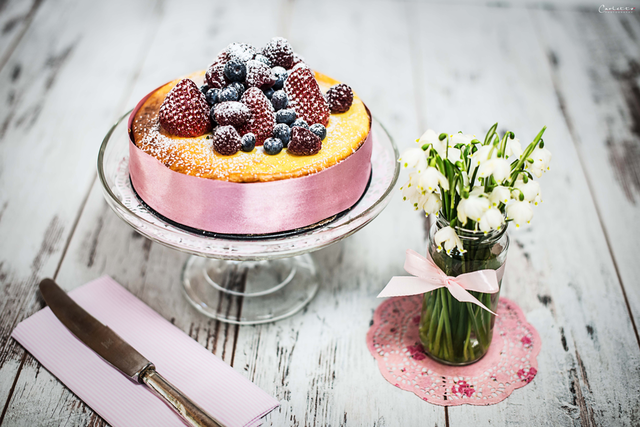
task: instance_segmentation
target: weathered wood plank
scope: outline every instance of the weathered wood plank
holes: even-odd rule
[[[43,0],[32,0],[28,1],[16,0],[7,0],[0,3],[0,70],[2,69],[18,44],[32,21],[34,16]],[[12,69],[12,75],[18,76],[21,71],[20,67]]]
[[[41,277],[54,275],[75,222],[95,175],[95,155],[103,134],[123,107],[125,85],[135,74],[135,64],[154,20],[150,3],[96,5],[80,2],[45,3],[5,67],[0,72],[0,118],[0,158],[3,164],[0,173],[0,239],[5,243],[0,249],[0,280],[3,297],[0,302],[0,400],[3,410],[24,354],[22,349],[8,336],[18,322],[40,307],[35,297],[36,284]],[[133,28],[128,35],[121,31],[120,25]]]
[[[545,203],[536,209],[532,225],[522,230],[511,230],[512,241],[503,293],[518,302],[543,339],[542,351],[538,358],[539,372],[532,384],[513,393],[506,401],[491,407],[453,407],[448,410],[451,425],[578,425],[633,425],[637,423],[640,407],[636,398],[640,373],[640,354],[615,270],[571,135],[558,104],[545,53],[538,40],[534,22],[527,10],[494,8],[429,6],[420,5],[415,8],[414,16],[431,17],[428,25],[420,26],[420,42],[426,71],[423,97],[427,104],[427,121],[438,132],[445,130],[483,133],[495,120],[500,122],[499,130],[513,129],[524,144],[531,140],[543,124],[549,126],[544,138],[554,155],[551,171],[541,179]],[[455,20],[454,29],[448,17]]]
[[[637,261],[640,250],[640,225],[637,220],[640,216],[640,14],[612,14],[564,12],[555,14],[540,11],[533,14],[550,63],[554,87],[584,168],[616,265],[616,269],[624,286],[636,327],[640,324],[640,287],[638,281],[640,266]]]
[[[367,350],[365,338],[375,308],[380,302],[375,297],[391,275],[401,274],[405,248],[424,250],[423,217],[408,209],[398,195],[374,222],[346,240],[313,255],[323,273],[321,289],[307,309],[291,318],[272,324],[241,328],[239,332],[235,367],[244,370],[251,380],[281,400],[281,407],[274,411],[267,425],[318,426],[378,426],[445,425],[444,409],[426,404],[411,394],[391,386],[379,374],[376,362]],[[412,63],[405,7],[391,2],[338,2],[322,3],[308,1],[295,4],[289,40],[312,67],[351,85],[391,132],[401,147],[407,147],[418,132],[412,84]]]
[[[104,274],[110,275],[148,305],[228,363],[233,364],[237,327],[212,320],[201,315],[187,303],[181,292],[180,274],[187,255],[154,243],[138,234],[114,214],[103,199],[100,183],[95,180],[56,280],[67,289],[72,289]],[[208,3],[176,1],[162,4],[153,41],[138,58],[144,61],[137,71],[135,83],[126,81],[114,82],[112,86],[127,92],[125,101],[114,114],[119,115],[135,105],[142,96],[167,81],[206,67],[220,50],[233,41],[245,41],[259,46],[265,44],[277,31],[279,9],[276,4],[264,11],[258,2],[239,3],[221,1]],[[23,419],[28,424],[45,425],[52,416],[61,424],[80,425],[103,424],[103,420],[46,371],[34,363],[26,363],[16,384],[14,395],[6,415],[7,425],[21,425]],[[109,127],[104,127],[96,141],[100,141]],[[94,168],[96,149],[88,164]],[[236,24],[241,15],[244,21],[243,27]],[[262,11],[252,15],[245,10]],[[127,27],[119,28],[127,35]]]

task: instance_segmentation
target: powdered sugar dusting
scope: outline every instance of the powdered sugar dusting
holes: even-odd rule
[[[224,156],[214,152],[212,148],[212,134],[208,133],[196,138],[179,138],[164,134],[158,123],[158,109],[167,92],[176,84],[177,80],[163,87],[147,100],[136,115],[132,126],[136,145],[141,149],[156,158],[172,170],[194,176],[238,182],[270,181],[298,177],[318,172],[343,160],[354,152],[364,141],[370,130],[370,119],[362,101],[356,95],[352,106],[347,113],[330,116],[327,126],[327,136],[319,153],[311,156],[295,156],[288,153],[286,149],[274,156],[265,154],[262,148],[258,147],[249,153],[239,152],[231,156]],[[315,74],[323,91],[338,82],[323,75]],[[198,76],[201,82],[204,72],[200,72]],[[191,76],[197,82],[197,77]]]

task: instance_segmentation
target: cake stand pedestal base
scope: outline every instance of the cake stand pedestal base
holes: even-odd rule
[[[184,265],[182,276],[183,289],[188,300],[197,310],[209,317],[232,324],[249,325],[272,322],[292,315],[304,308],[316,294],[319,286],[319,278],[315,263],[309,254],[289,258],[257,261],[232,261],[191,256]]]

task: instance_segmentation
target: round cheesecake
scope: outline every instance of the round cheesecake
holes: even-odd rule
[[[130,130],[133,142],[139,149],[155,158],[168,168],[178,173],[201,178],[239,183],[253,183],[292,179],[314,174],[336,165],[348,158],[362,146],[370,133],[371,123],[370,114],[360,99],[354,94],[352,106],[346,112],[330,115],[326,128],[327,134],[318,153],[310,156],[301,156],[289,153],[286,149],[275,155],[266,154],[262,147],[257,147],[251,152],[239,151],[232,156],[221,155],[212,149],[213,134],[210,132],[197,137],[179,137],[168,134],[160,125],[158,118],[160,108],[167,94],[181,79],[177,79],[153,91],[133,113]],[[315,77],[321,90],[324,92],[340,82],[315,71]],[[204,70],[187,77],[199,84],[203,82]]]

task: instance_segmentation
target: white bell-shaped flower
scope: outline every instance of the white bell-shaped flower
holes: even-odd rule
[[[465,253],[462,242],[455,232],[455,230],[450,225],[439,230],[435,233],[434,238],[437,247],[437,251],[440,252],[444,248],[448,255],[453,249],[457,248],[460,253]]]
[[[479,227],[485,234],[492,230],[499,230],[504,222],[504,218],[501,211],[493,206],[485,212],[482,216],[479,222]]]
[[[533,161],[532,164],[527,162],[527,167],[537,178],[541,177],[543,172],[549,171],[549,165],[552,156],[550,151],[545,148],[540,148],[538,147],[531,153],[530,157]]]
[[[533,216],[533,210],[529,202],[525,200],[526,201],[516,201],[510,204],[506,208],[507,218],[513,220],[516,225],[516,227],[520,227],[521,224],[529,223]]]
[[[418,142],[421,146],[427,144],[431,144],[438,154],[443,158],[445,158],[446,140],[442,141],[439,140],[439,136],[436,132],[429,128],[420,138]]]
[[[502,203],[507,204],[511,197],[511,193],[508,187],[500,186],[496,186],[492,191],[489,197],[489,200],[492,206],[495,207]]]
[[[454,146],[458,144],[462,144],[466,145],[470,144],[473,139],[476,139],[474,135],[458,133],[456,133],[451,136],[450,141],[451,146]]]
[[[437,214],[440,210],[442,206],[441,200],[439,195],[435,193],[426,192],[426,193],[422,195],[418,203],[418,207],[424,210],[427,215],[432,214]]]
[[[523,152],[520,141],[518,138],[511,139],[507,138],[505,149],[505,159],[513,156],[517,157],[521,156]]]
[[[419,177],[418,183],[418,187],[429,192],[434,192],[440,186],[445,190],[449,190],[449,184],[447,178],[439,171],[434,167],[427,167],[426,170],[421,173]]]
[[[533,202],[537,198],[541,198],[541,190],[540,185],[535,180],[529,179],[527,183],[520,179],[515,182],[514,187],[518,189],[513,191],[513,195],[516,200],[519,200],[519,192],[522,192],[526,201]]]
[[[418,147],[412,148],[406,150],[399,159],[398,162],[405,168],[416,168],[420,172],[426,168],[427,164],[427,155],[425,151]]]
[[[511,169],[509,161],[504,158],[492,158],[483,163],[480,164],[478,171],[478,176],[482,178],[486,178],[492,174],[497,183],[500,183],[506,179],[510,175]]]
[[[484,145],[479,147],[479,149],[472,155],[471,160],[471,165],[472,171],[476,167],[480,166],[483,163],[489,160],[489,153],[492,152],[491,157],[497,156],[497,150],[493,149],[493,152],[492,149],[493,147],[490,145]]]
[[[415,181],[417,180],[417,173],[411,173],[410,178],[401,188],[402,195],[404,200],[410,202],[413,207],[417,210],[418,208],[418,203],[423,193],[418,187]]]
[[[462,198],[459,203],[457,209],[457,216],[461,224],[465,224],[469,218],[476,222],[480,221],[482,216],[490,207],[490,201],[482,191],[482,187],[475,187],[472,191],[467,199]]]
[[[462,160],[461,154],[460,150],[450,145],[447,152],[447,159],[451,161],[454,165],[457,162]]]

